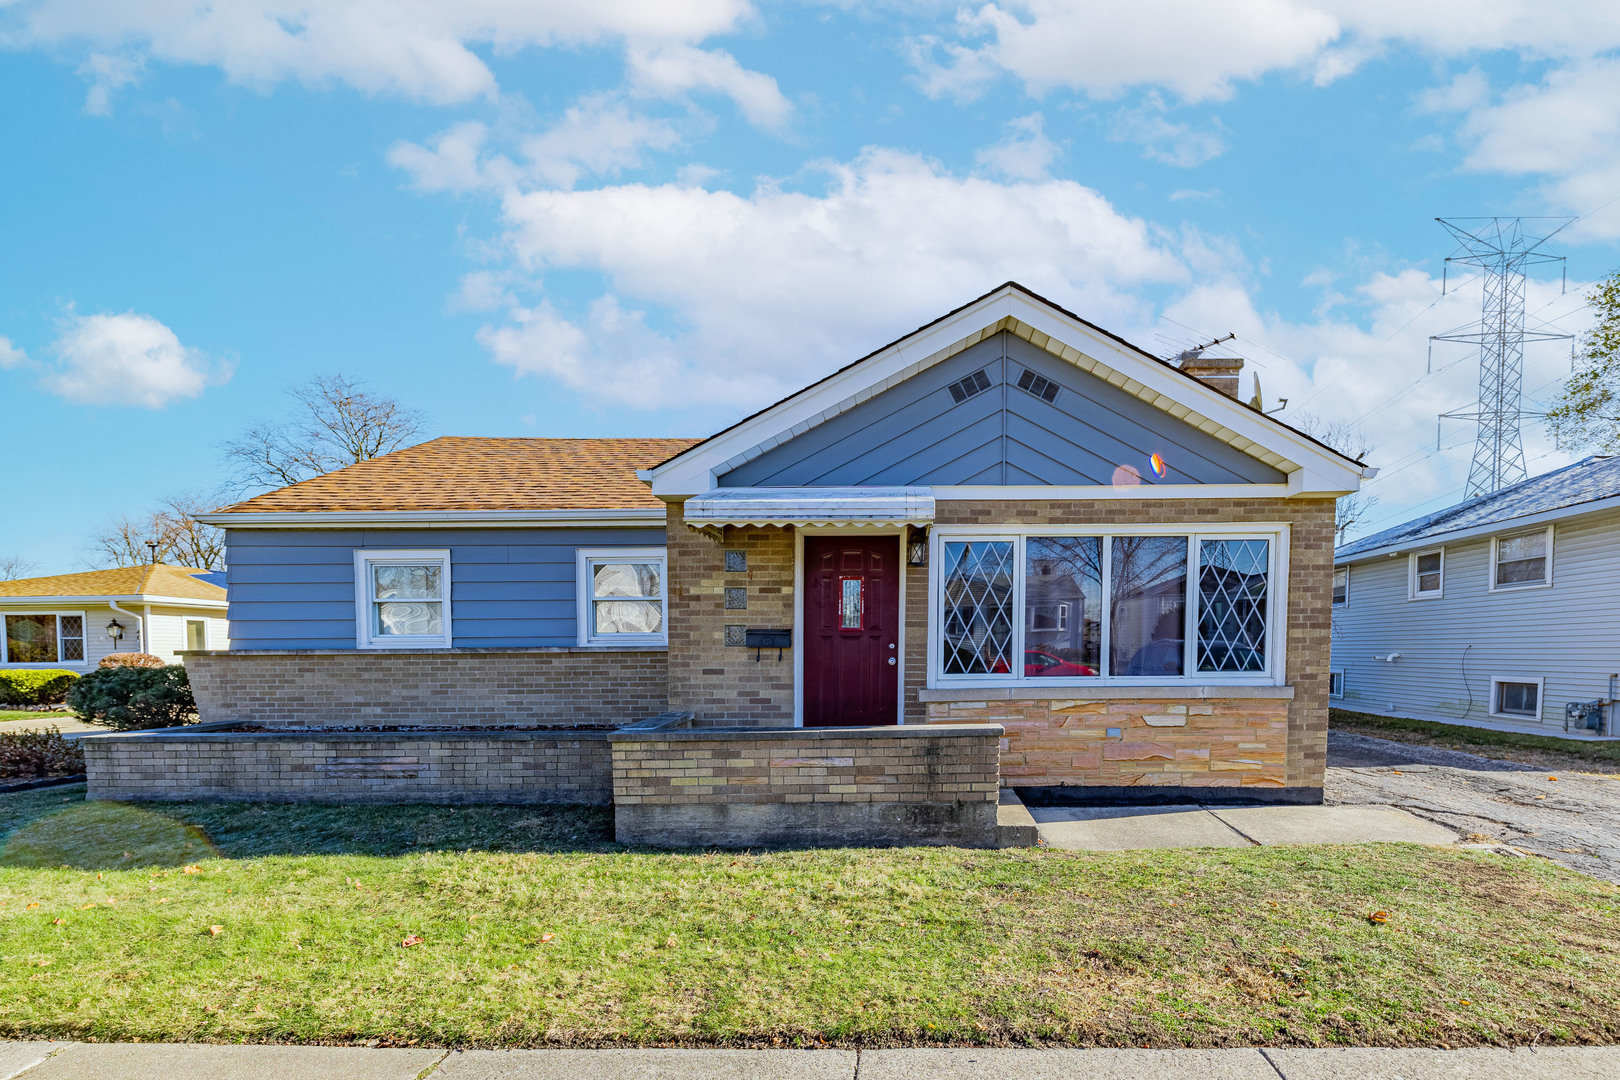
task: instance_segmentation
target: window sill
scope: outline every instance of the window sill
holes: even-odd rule
[[[1018,700],[1061,700],[1200,699],[1273,699],[1292,700],[1295,696],[1294,686],[1222,684],[1097,685],[1042,686],[1024,684],[1016,686],[990,687],[931,688],[919,690],[917,699],[924,703]]]
[[[1552,583],[1548,582],[1535,583],[1510,585],[1497,585],[1489,587],[1488,592],[1494,594],[1503,594],[1551,588]]]

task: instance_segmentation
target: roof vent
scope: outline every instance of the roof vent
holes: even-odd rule
[[[955,402],[960,403],[990,388],[991,382],[984,370],[980,369],[949,385],[948,388]]]
[[[1050,380],[1031,371],[1025,369],[1016,383],[1018,387],[1047,402],[1053,402],[1059,393],[1059,386]]]

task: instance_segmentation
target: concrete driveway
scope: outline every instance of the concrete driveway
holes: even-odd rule
[[[1620,778],[1601,774],[1557,772],[1450,751],[1330,731],[1325,800],[1330,806],[1396,808],[1458,832],[1466,842],[1492,844],[1505,853],[1540,855],[1591,875],[1620,883]]]

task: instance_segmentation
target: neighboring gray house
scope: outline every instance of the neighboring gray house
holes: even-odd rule
[[[1597,456],[1344,545],[1335,554],[1330,698],[1335,706],[1370,713],[1525,730],[1564,730],[1567,704],[1610,700],[1620,657],[1620,457]],[[1603,708],[1600,715],[1572,718],[1570,730],[1610,733],[1613,708]]]

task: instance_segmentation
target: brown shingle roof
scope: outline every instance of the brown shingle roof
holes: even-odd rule
[[[218,601],[225,601],[226,589],[191,576],[209,571],[156,564],[0,582],[0,597],[103,596],[125,597],[143,595]]]
[[[663,505],[634,474],[692,446],[696,440],[643,438],[600,439],[444,437],[261,495],[223,509],[222,513],[389,511],[435,512],[626,509],[662,509]]]

